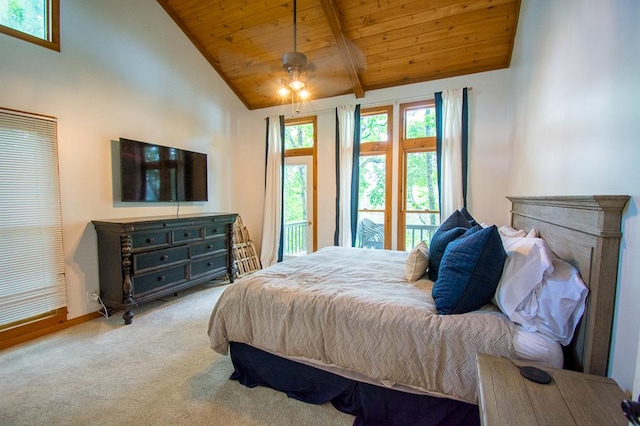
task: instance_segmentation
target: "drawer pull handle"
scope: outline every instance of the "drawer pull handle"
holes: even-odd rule
[[[207,249],[212,249],[213,248],[213,244],[212,246],[211,244],[207,246]]]
[[[192,233],[186,232],[184,233],[184,237],[189,237],[191,234]]]
[[[213,263],[212,262],[208,262],[207,265],[209,267],[213,266]]]
[[[160,282],[165,280],[167,278],[164,276],[158,276],[157,281],[159,281]]]
[[[213,231],[214,234],[218,233],[218,229],[216,228],[214,228]]]
[[[156,240],[153,238],[147,238],[146,241],[147,244],[150,244],[154,242]]]
[[[161,261],[165,261],[169,259],[169,256],[167,255],[162,255],[160,258]]]

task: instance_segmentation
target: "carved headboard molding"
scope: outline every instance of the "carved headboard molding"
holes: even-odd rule
[[[512,202],[511,221],[513,228],[530,230],[534,227],[556,255],[576,267],[589,290],[586,311],[577,329],[572,342],[565,350],[565,366],[592,374],[607,375],[616,288],[621,231],[622,212],[629,199],[627,195],[594,195],[592,196],[564,196],[506,197]]]

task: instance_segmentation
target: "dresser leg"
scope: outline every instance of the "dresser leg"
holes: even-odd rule
[[[128,310],[126,311],[125,311],[122,317],[124,321],[125,325],[131,324],[134,316],[134,312],[132,310]]]

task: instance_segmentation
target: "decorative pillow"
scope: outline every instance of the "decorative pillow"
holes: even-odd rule
[[[459,314],[476,310],[489,303],[496,290],[503,268],[506,256],[497,227],[495,225],[483,229],[478,226],[471,229],[460,238],[450,243],[447,247],[441,262],[438,278],[434,285],[432,292],[438,313],[443,315],[452,314]]]
[[[473,217],[468,211],[466,208],[467,207],[462,207],[459,211],[469,222],[472,226],[474,226],[478,224],[476,220]]]
[[[407,257],[405,267],[405,277],[408,282],[413,282],[421,278],[426,272],[428,266],[429,260],[428,248],[424,242],[420,242],[416,247],[414,247]]]
[[[448,244],[462,235],[472,226],[460,211],[455,211],[441,224],[432,237],[429,247],[429,270],[428,268],[429,279],[435,282],[438,277],[438,271],[442,257]]]

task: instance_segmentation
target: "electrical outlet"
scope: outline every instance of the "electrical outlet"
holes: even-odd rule
[[[97,292],[93,291],[95,292],[91,293],[91,298],[93,301],[97,301],[99,300],[99,296]]]

